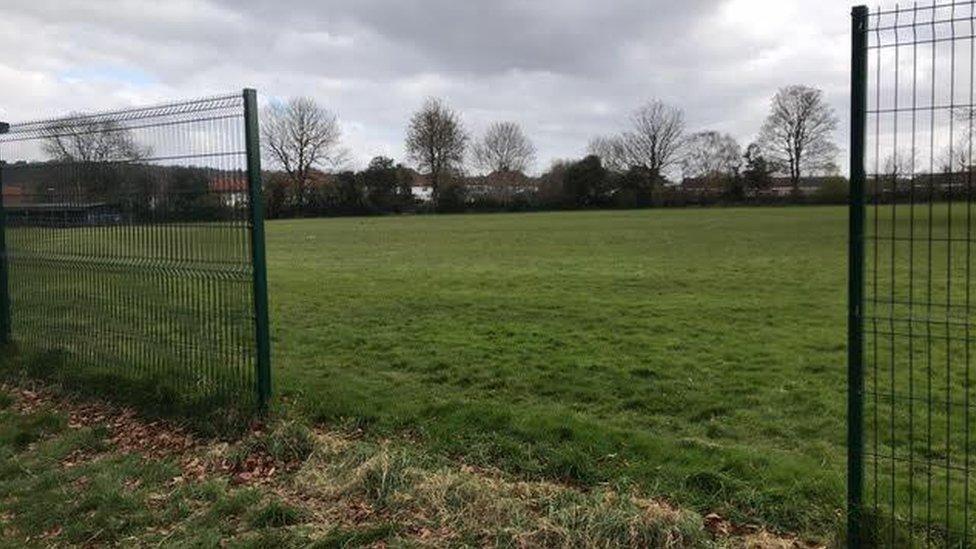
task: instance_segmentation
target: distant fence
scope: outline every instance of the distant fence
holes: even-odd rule
[[[262,407],[270,395],[270,375],[265,264],[256,95],[252,89],[239,94],[140,108],[9,125],[0,142],[0,340],[16,345],[39,370],[74,383],[115,390],[148,392],[148,397],[192,404],[255,402]]]
[[[853,9],[849,351],[848,538],[850,546],[925,547],[972,547],[976,525],[976,473],[973,405],[976,401],[976,374],[973,361],[973,263],[976,222],[973,213],[976,136],[976,8],[971,0],[868,12],[867,7]]]

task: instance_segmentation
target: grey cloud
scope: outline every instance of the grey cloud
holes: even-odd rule
[[[376,153],[402,157],[402,132],[410,113],[429,94],[441,95],[462,112],[469,129],[478,132],[493,120],[521,120],[539,147],[541,168],[551,159],[581,154],[591,136],[618,130],[628,112],[647,99],[660,98],[686,109],[692,129],[720,129],[748,142],[761,124],[768,99],[780,85],[806,83],[823,87],[842,118],[846,113],[848,0],[601,0],[493,0],[301,0],[272,2],[253,0],[119,0],[6,0],[0,9],[6,27],[0,38],[4,52],[18,52],[0,59],[0,115],[15,119],[52,114],[64,110],[91,109],[226,91],[244,85],[257,86],[265,97],[313,96],[340,114],[348,145],[361,163]],[[94,78],[102,68],[138,71],[149,76],[149,83]],[[82,76],[68,80],[65,72]]]
[[[646,0],[620,0],[604,3],[589,0],[535,1],[503,0],[489,1],[427,0],[338,0],[330,2],[296,1],[270,8],[263,2],[237,2],[226,0],[223,5],[251,10],[264,20],[280,21],[289,28],[300,29],[312,26],[340,32],[347,25],[369,29],[404,48],[421,53],[433,68],[459,72],[503,72],[509,70],[541,70],[566,73],[600,70],[614,65],[621,56],[623,47],[630,41],[651,41],[663,47],[674,42],[708,9],[718,5],[718,0],[691,0],[683,2],[650,2]]]

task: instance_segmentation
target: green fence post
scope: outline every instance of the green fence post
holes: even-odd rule
[[[848,451],[847,531],[848,548],[861,547],[862,537],[863,451],[863,338],[864,234],[865,212],[864,194],[865,180],[864,160],[867,99],[867,53],[868,7],[859,6],[852,9],[851,106],[849,252],[848,324],[848,416],[847,437]]]
[[[269,325],[268,296],[264,224],[264,213],[257,100],[257,95],[254,89],[243,90],[248,185],[251,219],[251,247],[253,267],[253,284],[256,339],[256,362],[257,392],[259,408],[265,411],[271,394],[270,338]]]
[[[11,317],[8,272],[8,261],[5,236],[6,218],[3,197],[3,176],[4,162],[0,158],[0,344],[5,345],[11,343]],[[9,124],[0,122],[0,135],[9,132]]]

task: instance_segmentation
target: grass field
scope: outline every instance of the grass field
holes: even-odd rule
[[[359,433],[375,443],[391,436],[424,457],[501,468],[519,477],[660,498],[689,509],[827,540],[839,534],[844,517],[846,377],[846,209],[810,207],[324,219],[269,222],[268,233],[276,391],[285,413]],[[11,280],[18,372],[100,396],[113,395],[155,413],[181,414],[202,431],[228,434],[247,422],[213,403],[218,396],[248,407],[251,315],[245,270],[207,277],[184,267],[212,268],[207,249],[239,265],[246,256],[240,235],[221,245],[208,224],[189,226],[13,229],[7,234],[15,252]],[[865,488],[871,534],[896,546],[909,537],[955,540],[973,527],[971,402],[976,402],[970,330],[973,226],[963,205],[951,211],[945,205],[869,208],[865,324]],[[178,240],[174,257],[156,257],[158,247]],[[68,276],[63,259],[81,274]]]
[[[587,486],[603,483],[637,485],[645,492],[689,507],[828,538],[842,524],[845,442],[846,209],[842,208],[770,208],[326,219],[269,222],[268,239],[276,392],[318,420],[355,422],[372,432],[406,435],[424,448],[471,463],[496,465],[525,476],[557,478]]]

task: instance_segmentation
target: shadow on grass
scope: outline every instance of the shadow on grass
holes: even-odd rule
[[[258,411],[253,393],[209,384],[186,382],[185,372],[150,371],[136,368],[129,369],[102,367],[90,364],[65,351],[26,352],[18,350],[14,344],[2,348],[0,359],[0,377],[13,382],[38,381],[64,394],[109,401],[132,407],[147,417],[178,418],[188,427],[205,436],[232,436],[242,433],[252,421]]]
[[[934,519],[930,523],[926,516],[916,516],[912,521],[900,513],[893,516],[889,510],[880,507],[877,509],[871,508],[864,511],[861,522],[862,539],[861,547],[971,547],[971,535],[961,531],[948,529]]]

